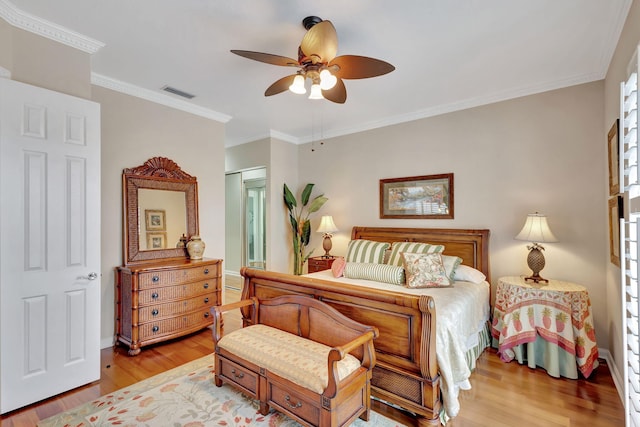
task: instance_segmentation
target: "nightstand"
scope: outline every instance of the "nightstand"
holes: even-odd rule
[[[326,270],[331,268],[333,262],[337,257],[332,256],[328,257],[322,256],[312,257],[308,258],[308,273],[314,273],[320,271]]]
[[[539,284],[526,281],[522,276],[500,277],[497,284],[492,326],[492,335],[498,342],[498,353],[503,361],[507,362],[516,359],[521,363],[526,362],[532,368],[539,366],[547,370],[548,375],[556,377],[578,378],[578,370],[587,379],[598,363],[598,354],[590,299],[586,287],[574,283],[557,280],[549,280],[548,284]]]

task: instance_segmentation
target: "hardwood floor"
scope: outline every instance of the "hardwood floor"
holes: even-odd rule
[[[589,379],[570,380],[552,378],[542,369],[533,370],[515,363],[505,363],[500,360],[494,349],[487,349],[479,359],[477,368],[471,376],[472,389],[460,393],[461,412],[446,425],[452,427],[483,426],[570,426],[611,427],[624,425],[624,410],[606,364],[602,364]],[[101,353],[101,380],[2,416],[0,420],[0,425],[7,427],[33,427],[41,420],[195,359],[212,353],[213,349],[210,329],[206,329],[188,337],[144,348],[137,357],[129,357],[124,347],[103,349]],[[415,425],[415,421],[408,415],[374,402],[373,409],[406,425]],[[239,280],[227,276],[226,281],[225,298],[227,302],[239,300],[239,291],[229,288],[239,286]],[[239,314],[231,313],[225,316],[225,329],[232,330],[240,326]]]

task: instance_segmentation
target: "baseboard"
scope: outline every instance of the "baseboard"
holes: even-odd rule
[[[114,337],[108,338],[103,338],[100,343],[100,348],[103,349],[108,348],[113,346],[115,342],[115,335]]]
[[[625,403],[624,392],[624,382],[623,377],[618,370],[616,365],[612,359],[611,354],[609,350],[598,348],[599,357],[605,360],[607,364],[620,399],[624,407],[626,407]]]

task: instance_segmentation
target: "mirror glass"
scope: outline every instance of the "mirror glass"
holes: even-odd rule
[[[186,236],[182,243],[192,236],[199,234],[198,219],[197,179],[181,170],[177,164],[168,158],[156,157],[148,160],[141,166],[125,169],[123,173],[124,246],[124,264],[129,265],[157,261],[175,260],[189,258],[184,245],[179,245],[181,237]]]
[[[181,237],[187,234],[187,213],[185,192],[175,191],[139,188],[138,192],[139,226],[139,251],[177,248]]]

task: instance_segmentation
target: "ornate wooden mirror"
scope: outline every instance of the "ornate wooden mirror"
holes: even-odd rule
[[[146,262],[186,258],[188,255],[180,240],[184,235],[188,238],[199,233],[198,219],[197,184],[196,178],[186,173],[172,160],[162,157],[153,157],[138,167],[124,169],[122,177],[123,189],[124,224],[124,264],[128,265]]]

